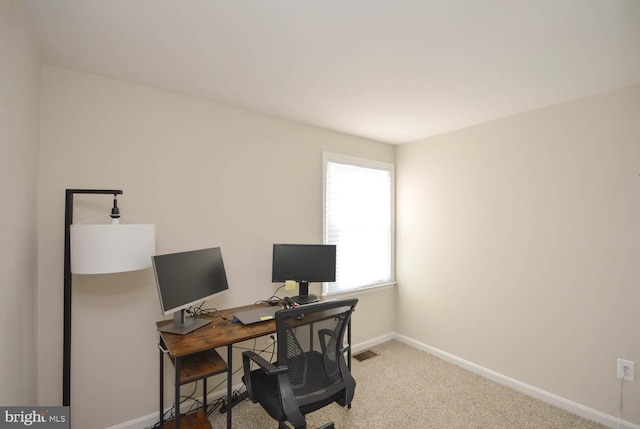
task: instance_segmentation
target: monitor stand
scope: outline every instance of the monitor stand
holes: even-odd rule
[[[184,335],[202,327],[212,322],[213,321],[209,320],[191,317],[186,317],[186,312],[184,309],[174,313],[174,317],[173,322],[158,329],[159,331],[177,334]]]
[[[305,281],[299,281],[299,295],[290,298],[297,303],[301,305],[317,302],[320,299],[315,295],[308,293],[309,286],[309,282]]]

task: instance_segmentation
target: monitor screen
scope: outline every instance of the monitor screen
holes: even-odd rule
[[[336,277],[336,245],[312,244],[273,244],[272,282],[284,282],[290,280],[298,282],[300,286],[299,295],[292,298],[302,304],[318,300],[316,296],[308,294],[308,283],[313,282],[334,282]]]
[[[171,314],[208,299],[218,293],[228,289],[227,279],[220,247],[153,256],[152,261],[163,315]]]

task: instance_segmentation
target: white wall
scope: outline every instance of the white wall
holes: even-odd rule
[[[393,162],[395,147],[140,86],[47,66],[43,70],[40,189],[39,348],[51,352],[39,355],[40,403],[61,402],[62,288],[64,188],[115,188],[125,190],[119,202],[122,213],[137,222],[156,223],[158,254],[221,245],[231,290],[208,304],[222,308],[245,304],[269,297],[276,288],[270,281],[271,247],[274,242],[322,242],[322,150]],[[158,370],[156,320],[162,320],[152,270],[145,271],[104,276],[74,276],[72,346],[72,426],[85,429],[102,428],[157,412]],[[394,291],[363,295],[354,322],[354,342],[360,342],[393,332],[394,319],[378,317],[387,313]],[[85,220],[110,209],[110,197],[75,196],[75,222]]]
[[[631,359],[640,370],[640,128],[640,85],[528,113],[397,147],[397,184],[398,332],[472,362],[609,415],[618,416],[619,382],[616,378],[616,357]],[[640,378],[635,384],[625,383],[625,419],[640,425]]]
[[[35,404],[36,396],[35,373],[35,330],[34,315],[37,260],[36,256],[37,232],[36,217],[37,201],[40,62],[35,46],[26,28],[20,0],[0,0],[0,107],[0,182],[3,188],[0,216],[0,273],[2,277],[0,289],[0,381],[0,405],[26,405]]]

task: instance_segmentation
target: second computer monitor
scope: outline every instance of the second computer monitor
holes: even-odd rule
[[[314,282],[334,282],[336,278],[336,245],[320,244],[273,244],[272,282],[296,281],[299,285],[299,295],[291,298],[297,302],[303,304],[317,301],[318,297],[308,293],[309,283]]]

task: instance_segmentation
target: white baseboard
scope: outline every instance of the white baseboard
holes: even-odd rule
[[[618,428],[618,418],[590,408],[506,376],[441,350],[396,333],[390,333],[376,338],[352,345],[352,352],[357,353],[388,341],[395,339],[423,351],[433,355],[498,383],[510,387],[515,390],[558,407],[572,413],[607,426],[611,428]],[[145,429],[150,427],[160,420],[157,412],[113,426],[106,429]],[[621,421],[619,429],[640,429],[640,425],[625,421]],[[210,404],[214,400],[226,394],[226,389],[215,392],[209,396]],[[183,404],[184,412],[191,406],[191,402]],[[233,387],[234,391],[243,386],[239,384]]]
[[[159,421],[159,413],[153,413],[146,416],[140,417],[136,419],[125,422],[106,428],[107,429],[142,429],[149,428]]]
[[[514,379],[471,362],[434,347],[424,344],[402,335],[394,334],[394,338],[404,343],[433,355],[498,383],[512,388],[515,390],[585,418],[605,425],[611,428],[618,428],[618,418],[604,413],[569,400]],[[620,429],[640,429],[640,425],[635,424],[631,422],[623,421],[620,424]]]
[[[351,346],[352,353],[358,353],[374,346],[397,338],[395,333],[390,333],[360,343],[354,344]]]

